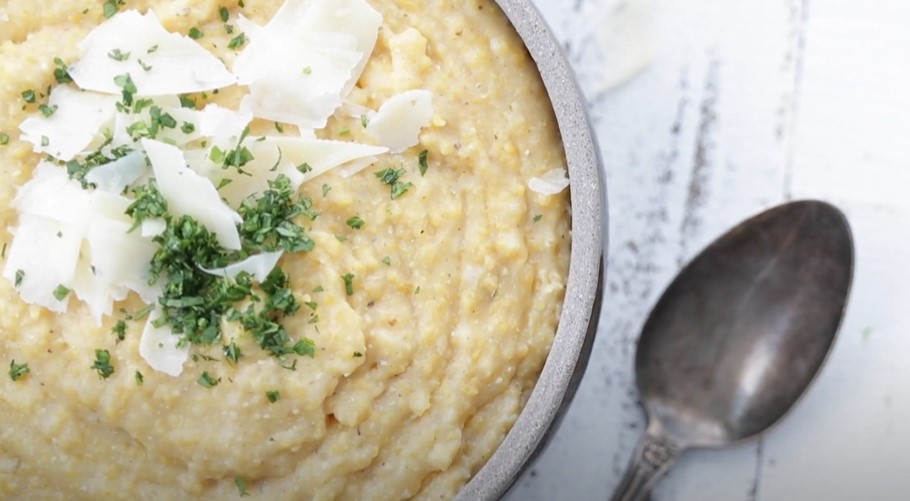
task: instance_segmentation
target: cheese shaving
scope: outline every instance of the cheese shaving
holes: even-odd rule
[[[283,254],[283,250],[278,252],[268,252],[252,256],[246,259],[222,268],[213,269],[199,268],[208,274],[235,279],[242,272],[250,273],[259,283],[264,282],[275,267]]]
[[[63,161],[69,161],[91,144],[104,126],[110,123],[114,116],[116,99],[114,96],[79,91],[68,86],[57,86],[50,94],[47,105],[49,110],[54,110],[50,116],[36,115],[28,118],[20,124],[21,139],[32,144],[34,152],[47,154]]]
[[[380,144],[389,148],[392,153],[399,153],[419,143],[419,134],[421,129],[430,125],[433,116],[432,93],[426,90],[411,90],[396,95],[387,100],[380,108],[375,116],[371,118],[366,130]]]
[[[216,236],[219,242],[225,249],[238,250],[242,247],[236,225],[243,221],[241,217],[224,203],[211,181],[188,168],[182,151],[177,147],[153,140],[143,139],[140,143],[148,156],[153,169],[159,190],[168,203],[169,210],[176,216],[189,215],[197,220]]]
[[[137,88],[136,96],[150,96],[173,95],[212,90],[236,84],[236,79],[226,68],[222,62],[190,38],[167,32],[152,10],[143,15],[134,10],[129,10],[120,13],[91,31],[80,44],[82,56],[79,62],[69,68],[69,74],[80,88],[119,95],[122,89],[114,82],[115,76],[130,75]],[[108,55],[116,51],[130,56],[121,61],[113,59]]]
[[[140,338],[139,347],[140,356],[155,370],[176,377],[182,373],[184,364],[189,357],[189,345],[179,346],[180,338],[167,327],[157,327],[153,324],[161,316],[157,309],[150,314]]]
[[[570,184],[565,168],[557,168],[549,171],[539,178],[533,178],[529,181],[528,185],[531,190],[539,194],[547,196],[555,195],[566,189]]]

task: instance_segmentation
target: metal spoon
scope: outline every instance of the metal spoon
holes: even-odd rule
[[[848,221],[838,209],[824,202],[804,201],[779,206],[745,221],[715,241],[682,270],[657,303],[643,329],[636,354],[636,377],[650,424],[612,501],[642,500],[686,448],[719,447],[756,436],[778,421],[803,394],[828,354],[843,315],[852,279],[853,245]]]

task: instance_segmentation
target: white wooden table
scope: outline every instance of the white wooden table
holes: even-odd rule
[[[698,451],[685,454],[654,494],[655,501],[680,500],[827,500],[910,500],[910,235],[910,2],[901,0],[535,0],[571,57],[589,101],[607,172],[611,236],[606,302],[593,356],[578,395],[551,445],[508,496],[508,501],[604,500],[616,485],[643,427],[632,370],[635,342],[646,314],[681,265],[725,229],[754,213],[789,199],[818,198],[835,203],[849,216],[856,241],[857,265],[850,305],[834,350],[815,385],[787,418],[760,441],[720,451]]]

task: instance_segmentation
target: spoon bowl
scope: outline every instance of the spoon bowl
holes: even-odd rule
[[[681,271],[656,304],[644,326],[636,354],[636,375],[649,425],[613,501],[642,500],[683,450],[695,447],[718,447],[755,437],[780,420],[805,392],[823,363],[832,346],[845,309],[853,272],[853,241],[847,220],[838,209],[824,202],[804,201],[781,205],[745,221],[711,244]]]

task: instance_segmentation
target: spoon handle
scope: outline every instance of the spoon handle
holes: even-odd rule
[[[643,501],[647,499],[650,492],[657,482],[669,469],[682,450],[663,437],[647,432],[638,445],[623,479],[614,493],[610,501]]]

